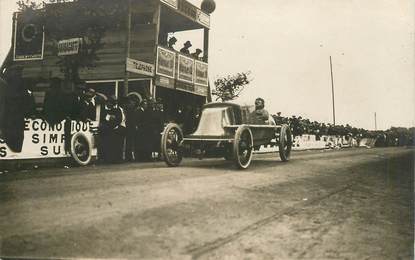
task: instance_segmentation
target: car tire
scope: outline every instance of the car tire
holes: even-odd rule
[[[285,124],[281,126],[280,132],[278,145],[279,149],[279,155],[282,161],[284,162],[289,161],[292,147],[292,138],[291,131],[288,125]]]
[[[161,151],[162,157],[166,164],[170,167],[176,167],[181,163],[182,159],[181,143],[183,139],[183,133],[181,129],[177,124],[173,123],[169,123],[165,128],[162,134],[161,141]]]
[[[236,166],[240,169],[247,169],[249,166],[251,162],[253,153],[253,136],[251,131],[249,127],[245,125],[242,125],[237,128],[235,135],[233,153]]]

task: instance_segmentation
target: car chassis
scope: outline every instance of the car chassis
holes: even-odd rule
[[[197,157],[201,159],[204,157],[222,157],[228,160],[233,160],[238,168],[245,169],[249,167],[252,159],[253,150],[258,150],[261,145],[278,145],[280,159],[285,162],[289,160],[291,151],[292,141],[291,131],[288,125],[284,124],[276,126],[272,119],[268,124],[251,124],[249,113],[247,109],[236,104],[223,102],[224,103],[210,103],[203,106],[198,127],[191,135],[184,136],[180,126],[174,123],[169,123],[162,132],[161,145],[161,153],[163,158],[167,165],[173,167],[178,166],[181,162],[183,157]]]

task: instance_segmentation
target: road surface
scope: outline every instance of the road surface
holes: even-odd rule
[[[168,168],[161,162],[93,166],[82,168],[35,170],[0,175],[0,257],[57,258],[100,258],[243,259],[413,259],[414,246],[413,195],[414,150],[406,148],[379,148],[375,149],[354,149],[335,151],[310,151],[293,153],[291,162],[282,163],[275,154],[255,155],[251,167],[244,171],[236,170],[232,163],[221,159],[193,160],[184,160],[181,168]]]

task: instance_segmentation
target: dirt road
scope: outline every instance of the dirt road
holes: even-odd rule
[[[414,150],[403,148],[359,149],[335,151],[296,152],[289,163],[281,163],[275,154],[255,155],[251,167],[245,171],[236,170],[231,162],[220,160],[185,160],[180,168],[168,168],[162,163],[144,163],[97,166],[82,168],[38,170],[0,175],[0,257],[101,258],[142,258],[253,259],[413,259],[414,246],[413,195]]]

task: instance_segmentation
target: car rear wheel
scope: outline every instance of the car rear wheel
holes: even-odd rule
[[[292,145],[292,138],[291,131],[288,125],[285,124],[281,126],[279,138],[279,153],[281,160],[285,162],[289,160],[290,158],[291,151]]]
[[[244,125],[240,125],[242,126],[239,126],[235,134],[234,147],[233,151],[235,162],[237,167],[241,169],[245,169],[249,167],[250,164],[252,159],[253,149],[253,138],[252,133],[248,126]]]
[[[183,139],[183,135],[182,131],[178,125],[173,123],[169,123],[165,128],[162,134],[161,143],[161,151],[163,158],[167,165],[171,167],[175,167],[179,165],[182,160],[182,152],[180,146]]]

